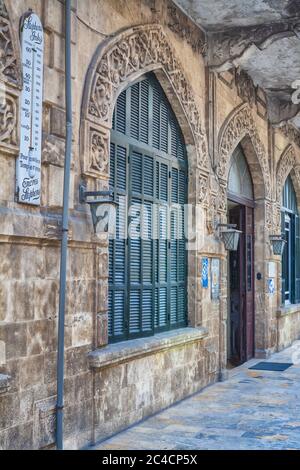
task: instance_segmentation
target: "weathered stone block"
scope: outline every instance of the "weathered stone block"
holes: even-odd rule
[[[77,347],[90,344],[92,343],[93,333],[93,321],[91,313],[82,312],[78,312],[73,315],[72,322],[72,346]]]
[[[37,320],[32,322],[28,322],[27,327],[27,352],[29,356],[34,356],[39,355],[45,352],[51,352],[56,346],[57,341],[56,328],[56,322],[52,320]]]
[[[34,406],[33,439],[35,448],[42,448],[47,447],[55,443],[56,416],[56,397],[53,396],[42,400],[35,403]]]
[[[48,195],[48,203],[50,207],[55,207],[57,208],[62,207],[63,201],[63,190],[64,172],[63,168],[50,165],[48,171],[49,194]],[[71,173],[70,178],[70,192],[69,201],[70,209],[74,208],[74,175],[75,174]],[[53,192],[53,186],[57,189]]]
[[[9,286],[7,282],[2,281],[0,284],[0,321],[5,321],[7,314],[8,306],[8,302]]]
[[[33,426],[32,422],[30,422],[25,424],[19,425],[11,428],[6,431],[7,433],[6,440],[7,450],[29,450],[33,449]]]
[[[96,324],[97,332],[97,347],[102,347],[107,345],[108,343],[108,314],[106,313],[99,313],[97,316]]]
[[[88,357],[88,352],[90,351],[91,345],[85,346],[67,350],[65,354],[66,368],[66,376],[73,376],[85,372],[89,370]]]
[[[33,281],[29,280],[23,281],[15,281],[11,283],[11,295],[12,317],[13,321],[18,322],[28,320],[32,320],[34,317],[34,304],[35,300],[34,293],[34,285]]]
[[[16,393],[14,394],[10,394],[1,396],[0,403],[0,429],[2,430],[17,425],[19,421],[20,403],[20,396]]]
[[[0,341],[0,367],[6,364],[6,345],[4,341]]]
[[[0,325],[0,341],[3,341],[6,346],[6,360],[18,358],[25,357],[27,353],[27,337],[24,333],[24,324],[14,324],[10,323],[8,324]]]
[[[65,138],[66,133],[65,129],[66,123],[66,116],[65,111],[59,108],[53,106],[52,108],[51,106],[50,121],[50,126],[51,134],[58,137],[63,138]]]
[[[57,317],[58,311],[58,304],[59,288],[58,281],[48,280],[38,280],[34,281],[34,318],[37,320],[47,319],[48,320],[53,320]]]
[[[97,312],[107,312],[108,308],[108,282],[103,280],[100,280],[97,285],[98,287],[98,298],[97,296],[98,301],[97,308]]]
[[[27,389],[44,382],[44,355],[35,356],[24,359],[23,358],[21,362],[20,373],[20,388],[23,390]]]

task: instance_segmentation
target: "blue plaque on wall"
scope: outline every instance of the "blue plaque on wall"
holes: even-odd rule
[[[220,294],[220,259],[214,257],[211,261],[211,294],[212,300],[219,300]]]
[[[269,279],[268,282],[268,290],[269,294],[274,294],[275,292],[275,286],[274,279]]]
[[[209,284],[208,275],[208,270],[209,262],[208,258],[202,258],[202,287],[206,289],[208,288],[208,282]]]

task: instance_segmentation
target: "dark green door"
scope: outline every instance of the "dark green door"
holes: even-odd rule
[[[118,341],[130,338],[152,335],[156,332],[187,325],[186,287],[186,250],[184,232],[184,208],[187,192],[187,163],[184,142],[179,126],[162,89],[153,75],[148,75],[127,89],[120,95],[115,109],[111,142],[110,173],[110,186],[119,205],[117,220],[116,237],[110,241],[109,304],[109,335],[111,341]]]

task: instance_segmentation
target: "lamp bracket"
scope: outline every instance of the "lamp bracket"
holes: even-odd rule
[[[219,224],[218,223],[217,228],[225,227],[223,228],[231,229],[235,229],[237,228],[237,224]]]
[[[113,191],[87,191],[85,186],[80,184],[79,189],[79,200],[81,204],[85,203],[90,204],[94,204],[108,202],[113,203],[113,201],[111,200],[106,200],[108,201],[101,199],[100,200],[92,199],[91,200],[88,198],[103,197],[112,197],[113,195]]]

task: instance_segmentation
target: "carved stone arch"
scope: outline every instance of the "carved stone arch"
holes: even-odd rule
[[[81,133],[81,152],[83,156],[83,174],[97,178],[107,177],[108,173],[109,151],[109,132],[112,126],[113,112],[117,98],[121,92],[140,76],[150,71],[154,71],[164,90],[169,100],[180,125],[188,148],[189,158],[193,159],[193,166],[207,175],[209,171],[209,162],[206,135],[203,129],[199,111],[195,102],[193,92],[184,75],[181,65],[176,56],[162,27],[158,25],[145,25],[127,29],[101,43],[95,53],[89,69],[85,86],[82,110]]]
[[[21,65],[19,41],[10,20],[10,13],[4,1],[0,0],[0,147],[1,151],[15,155],[18,153],[18,105],[19,96],[22,84]]]
[[[300,206],[300,159],[297,158],[297,154],[293,146],[291,144],[286,147],[281,156],[278,163],[276,173],[276,191],[277,203],[281,204],[281,197],[283,188],[286,180],[290,173],[294,186],[297,197],[299,208]]]
[[[220,132],[219,145],[219,161],[217,167],[217,172],[219,179],[221,179],[224,185],[227,186],[231,155],[240,142],[245,151],[246,158],[248,162],[253,179],[255,198],[270,198],[271,192],[271,177],[267,153],[257,131],[250,107],[245,103],[232,112],[224,124]]]

